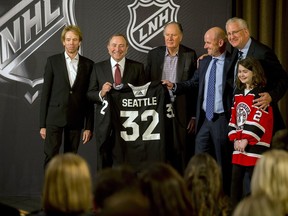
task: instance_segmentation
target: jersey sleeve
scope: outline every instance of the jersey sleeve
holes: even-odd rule
[[[269,106],[267,110],[261,110],[254,106],[251,107],[253,108],[251,111],[244,125],[242,133],[242,139],[247,139],[250,145],[254,145],[259,142],[265,133],[269,133],[268,129],[269,130],[272,130],[271,125],[273,125],[273,120],[272,107]]]

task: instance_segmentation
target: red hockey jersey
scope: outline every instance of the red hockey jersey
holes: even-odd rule
[[[244,152],[236,151],[233,152],[232,163],[241,165],[246,166],[254,166],[256,162],[261,156],[262,153],[269,149],[272,138],[273,126],[273,118],[272,107],[270,106],[265,110],[258,109],[257,107],[253,105],[253,100],[260,97],[258,94],[264,90],[259,88],[255,88],[246,95],[244,95],[244,90],[236,90],[234,98],[234,104],[231,110],[231,118],[229,124],[229,131],[228,136],[231,141],[244,139],[248,139],[248,144],[246,147]]]

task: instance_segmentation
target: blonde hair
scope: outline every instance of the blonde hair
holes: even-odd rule
[[[282,205],[285,214],[288,214],[288,152],[282,150],[278,150],[274,149],[264,153],[262,158],[258,160],[254,170],[251,182],[251,191],[252,195],[266,194],[270,199],[276,201]]]
[[[282,213],[280,204],[275,201],[273,201],[266,196],[265,194],[261,195],[260,194],[256,196],[250,196],[243,199],[236,207],[236,208],[233,213],[233,216],[253,216],[257,215],[266,216],[272,216],[270,215],[277,216],[284,216],[284,213]]]
[[[77,213],[82,213],[86,212],[90,210],[92,206],[92,187],[90,171],[87,163],[81,156],[71,153],[65,153],[67,154],[58,155],[53,158],[49,163],[46,170],[43,191],[43,201],[42,199],[43,207],[45,212],[54,212]]]
[[[64,42],[65,40],[65,36],[67,32],[71,31],[75,34],[79,36],[79,41],[81,42],[83,38],[82,33],[79,27],[75,25],[67,25],[69,26],[65,26],[61,34],[61,41]]]

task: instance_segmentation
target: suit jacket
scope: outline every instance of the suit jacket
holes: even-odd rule
[[[175,120],[177,124],[176,130],[178,130],[176,140],[176,142],[180,145],[175,147],[181,150],[185,149],[185,145],[187,132],[187,127],[188,123],[192,116],[195,116],[196,99],[194,101],[191,97],[195,98],[196,96],[196,92],[192,90],[189,94],[177,96],[174,104],[175,114]],[[185,81],[191,79],[197,66],[197,56],[195,50],[194,50],[182,45],[179,46],[178,56],[177,73],[176,77],[177,81]],[[146,71],[145,69],[147,79],[153,81],[160,81],[162,78],[162,74],[165,56],[166,50],[166,46],[161,46],[152,50],[148,53],[147,60]]]
[[[204,112],[202,112],[202,107],[204,99],[205,78],[209,64],[212,59],[211,55],[205,57],[199,61],[199,66],[194,75],[193,78],[185,82],[177,83],[177,88],[174,94],[179,94],[184,92],[188,89],[192,87],[199,87],[198,94],[196,112],[196,131],[200,131],[199,130],[205,118]],[[223,78],[222,82],[224,86],[223,87],[223,92],[222,99],[224,111],[227,114],[225,115],[228,121],[231,113],[232,102],[233,98],[233,86],[234,72],[232,68],[231,54],[227,51],[226,53],[224,65]]]
[[[267,81],[266,89],[272,98],[271,106],[273,107],[274,119],[274,131],[280,130],[285,128],[285,124],[284,122],[277,104],[279,100],[283,97],[287,90],[288,86],[288,75],[281,65],[277,57],[271,48],[257,41],[252,37],[252,41],[247,54],[247,58],[249,56],[259,60],[264,70]],[[234,48],[232,57],[234,64],[237,62],[237,58],[238,50]]]
[[[51,125],[61,127],[67,126],[72,129],[85,129],[93,131],[94,123],[94,108],[93,103],[91,103],[87,100],[86,95],[88,89],[90,76],[93,68],[93,61],[83,56],[79,55],[79,59],[77,75],[74,83],[72,87],[70,85],[64,52],[63,53],[48,57],[45,69],[40,108],[40,128],[46,128],[47,125]]]
[[[99,97],[99,93],[101,90],[104,83],[107,82],[114,83],[111,67],[110,59],[100,62],[94,64],[93,71],[91,75],[88,92],[87,95],[90,101],[100,104],[102,102],[100,98]],[[129,83],[135,86],[143,85],[147,82],[146,81],[144,70],[144,66],[142,63],[131,60],[126,58],[124,70],[122,79],[122,83]]]
[[[101,110],[103,107],[101,98],[99,97],[99,93],[101,90],[104,83],[107,82],[114,83],[111,66],[110,59],[100,62],[94,64],[93,71],[91,75],[87,96],[90,101],[96,104],[95,133],[96,142],[97,146],[97,167],[99,170],[112,165],[112,149],[114,145],[114,138],[113,131],[111,131],[111,125],[104,116],[100,114]],[[126,58],[122,80],[122,83],[129,83],[135,86],[144,85],[146,82],[143,64]]]

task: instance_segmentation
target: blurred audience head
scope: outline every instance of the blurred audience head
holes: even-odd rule
[[[287,151],[288,151],[288,129],[285,129],[277,131],[273,137],[272,141],[272,145],[271,145],[273,149],[281,149]]]
[[[282,205],[285,214],[288,214],[288,152],[282,150],[274,149],[263,153],[262,157],[257,161],[253,174],[251,182],[251,192],[252,196],[264,194],[270,198],[271,200],[276,201]]]
[[[222,177],[221,170],[214,158],[207,153],[201,153],[193,156],[190,160],[185,170],[184,177],[185,182],[190,193],[192,200],[192,206],[196,216],[215,215],[219,215],[220,212],[222,216],[223,215],[227,215],[231,210],[231,206],[228,198],[224,195],[222,187]]]
[[[154,162],[156,163],[149,164],[139,175],[142,191],[143,194],[149,198],[152,215],[163,216],[181,216],[192,215],[192,209],[190,197],[185,184],[184,180],[176,170],[172,167],[170,165],[159,162]]]
[[[250,196],[243,199],[236,207],[236,208],[233,213],[233,216],[284,216],[284,213],[282,213],[281,208],[279,203],[275,202],[270,199],[266,196],[266,195],[260,194],[256,196]]]
[[[81,156],[71,153],[66,153],[55,156],[48,164],[45,174],[43,193],[43,207],[45,212],[50,213],[55,213],[78,214],[90,211],[92,206],[92,185],[90,171],[87,163]]]
[[[94,184],[94,188],[93,192],[94,198],[94,208],[96,212],[101,211],[104,206],[105,201],[111,196],[121,192],[125,191],[133,193],[140,193],[140,185],[139,180],[134,170],[130,166],[122,165],[121,166],[111,167],[99,171],[96,176]]]

